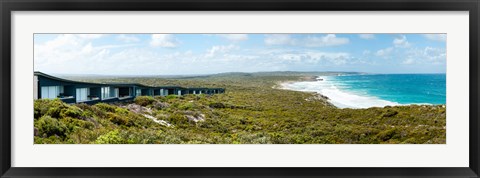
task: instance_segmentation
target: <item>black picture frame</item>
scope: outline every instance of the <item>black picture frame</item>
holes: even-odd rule
[[[129,0],[0,0],[1,16],[1,25],[0,32],[1,36],[0,107],[0,177],[138,177],[288,177],[351,177],[440,177],[479,177],[479,161],[479,103],[480,99],[478,95],[480,74],[479,58],[479,13],[480,9],[479,0],[346,0],[226,0],[144,0],[137,1]],[[469,92],[470,99],[469,104],[469,167],[457,167],[441,168],[435,167],[413,168],[276,168],[257,168],[253,167],[245,168],[179,168],[80,168],[29,168],[11,167],[11,82],[11,11],[97,11],[99,10],[106,11],[174,11],[178,10],[193,11],[209,10],[214,11],[264,11],[277,11],[281,10],[290,11],[423,11],[469,11],[469,54],[470,85]]]

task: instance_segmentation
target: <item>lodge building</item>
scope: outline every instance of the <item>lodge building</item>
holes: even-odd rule
[[[34,99],[53,99],[57,98],[66,103],[79,103],[94,104],[100,102],[109,102],[130,101],[139,96],[160,96],[175,95],[198,94],[216,94],[225,92],[225,88],[188,88],[177,86],[149,86],[136,83],[92,83],[69,80],[56,77],[40,72],[34,72]]]

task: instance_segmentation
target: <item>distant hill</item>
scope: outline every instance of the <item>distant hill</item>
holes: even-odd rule
[[[77,80],[84,81],[82,80],[103,79],[108,79],[129,78],[152,78],[175,79],[190,79],[199,78],[222,77],[227,77],[250,76],[300,76],[309,75],[307,76],[316,75],[340,75],[345,74],[349,75],[356,74],[367,74],[360,72],[352,72],[330,71],[313,71],[309,72],[291,71],[267,71],[263,72],[254,72],[250,73],[246,72],[230,72],[214,74],[198,74],[176,75],[109,75],[87,74],[84,75],[80,74],[52,74],[57,77],[64,78],[73,80]]]

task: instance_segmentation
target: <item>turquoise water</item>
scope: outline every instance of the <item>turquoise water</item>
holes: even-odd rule
[[[316,92],[328,97],[330,102],[336,106],[342,108],[358,108],[379,107],[399,105],[418,104],[446,104],[446,74],[369,74],[367,75],[354,75],[332,76],[319,76],[317,81],[312,81],[288,83],[281,84],[286,89],[301,91]]]
[[[330,77],[330,81],[337,84],[339,88],[344,90],[349,91],[363,95],[373,96],[381,99],[402,104],[446,104],[446,74],[377,74],[375,75],[355,75]]]

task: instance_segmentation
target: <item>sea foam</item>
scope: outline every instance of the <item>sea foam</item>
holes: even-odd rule
[[[328,77],[317,78],[318,81],[308,81],[285,83],[281,84],[282,88],[290,90],[310,92],[316,92],[329,98],[329,102],[339,108],[361,108],[378,107],[391,106],[402,105],[400,103],[384,100],[373,96],[369,96],[365,94],[361,94],[355,93],[340,89],[339,84],[329,81]]]

